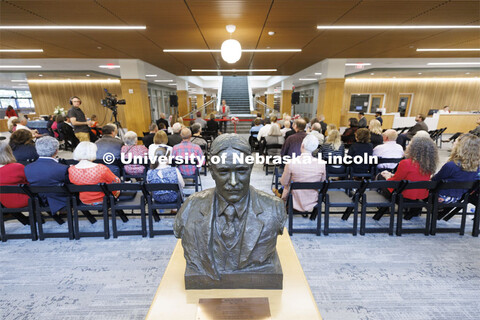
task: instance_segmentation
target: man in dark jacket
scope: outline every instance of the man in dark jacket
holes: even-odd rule
[[[401,145],[405,149],[407,140],[411,140],[416,133],[423,130],[428,132],[428,127],[424,121],[425,121],[425,116],[422,114],[418,114],[415,119],[417,123],[412,127],[408,130],[406,134],[400,134],[397,139],[397,143]]]

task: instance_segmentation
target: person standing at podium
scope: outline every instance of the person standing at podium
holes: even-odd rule
[[[228,120],[229,118],[230,112],[230,108],[227,104],[226,106],[226,100],[223,99],[222,101],[222,105],[220,107],[221,120]],[[228,121],[222,121],[220,128],[222,132],[222,133],[226,133],[227,129],[227,125]]]

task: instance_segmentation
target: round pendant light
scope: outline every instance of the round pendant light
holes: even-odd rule
[[[241,58],[242,51],[241,45],[237,40],[231,39],[227,39],[229,40],[224,41],[221,46],[221,55],[223,59],[224,60],[228,63],[232,64],[236,62]]]

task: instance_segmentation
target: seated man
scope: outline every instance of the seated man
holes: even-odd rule
[[[202,118],[202,114],[201,112],[197,112],[196,115],[196,120],[195,118],[194,123],[196,123],[200,124],[202,129],[205,129],[207,124],[207,122]]]
[[[398,135],[396,130],[388,129],[382,134],[383,138],[383,144],[376,146],[373,150],[373,156],[377,156],[379,158],[388,158],[399,159],[404,157],[404,151],[401,145],[397,144],[396,141]],[[377,165],[377,169],[388,169],[393,170],[397,165],[397,163],[381,163]]]
[[[156,132],[158,131],[158,127],[155,123],[151,123],[149,127],[149,134],[145,135],[142,139],[143,143],[146,148],[149,148],[150,145],[153,144],[153,140]]]
[[[180,131],[182,130],[182,126],[181,124],[177,122],[178,123],[173,124],[172,129],[172,134],[168,136],[168,145],[172,147],[182,142],[182,138],[180,135]]]
[[[280,182],[284,188],[282,195],[282,199],[286,201],[288,197],[291,182],[320,182],[326,180],[326,167],[325,163],[320,163],[317,159],[312,157],[312,152],[316,150],[318,146],[318,140],[312,135],[307,135],[301,144],[301,153],[299,162],[293,162],[285,166]],[[311,218],[313,221],[318,213],[313,210],[318,201],[318,190],[293,190],[293,206],[294,210],[302,212],[312,212]],[[311,164],[304,165],[309,162]]]
[[[421,114],[418,114],[415,119],[417,123],[412,127],[408,130],[406,134],[400,134],[397,139],[397,143],[400,144],[405,150],[406,145],[406,141],[408,141],[412,139],[415,134],[419,131],[423,130],[428,132],[428,127],[424,121],[425,121],[425,116]]]
[[[112,124],[108,124],[102,127],[102,131],[103,135],[101,139],[97,140],[95,143],[97,146],[97,160],[103,160],[104,155],[108,153],[112,153],[116,161],[120,161],[121,157],[121,149],[124,144],[121,140],[116,137],[118,132],[116,126]],[[111,164],[107,164],[107,166],[118,178],[121,174],[121,171],[119,165]]]
[[[165,119],[166,117],[165,113],[160,113],[160,120],[159,118],[156,122],[158,128],[160,129],[160,124],[163,124],[166,130],[169,126],[169,122]]]
[[[203,157],[203,153],[201,149],[198,145],[194,144],[190,141],[192,135],[190,129],[185,128],[181,130],[181,134],[182,142],[174,146],[172,152],[172,156],[182,158],[193,156],[198,157]],[[183,176],[191,176],[195,174],[196,169],[196,165],[179,165],[179,169]]]
[[[324,136],[322,133],[322,131],[320,123],[317,122],[312,125],[311,130],[309,134],[312,135],[317,138],[318,142],[318,145],[320,145],[324,143]]]
[[[201,150],[206,150],[207,145],[207,141],[203,138],[201,134],[202,132],[202,127],[200,123],[194,123],[191,128],[192,130],[192,135],[191,142],[201,147],[203,149]]]
[[[59,143],[54,137],[46,136],[36,140],[35,147],[39,156],[39,159],[32,163],[28,164],[25,168],[25,175],[30,185],[35,186],[57,186],[68,183],[68,166],[58,163],[58,159],[55,159],[59,149]],[[42,194],[41,197],[44,203],[49,205],[52,214],[56,214],[60,210],[64,208],[67,204],[67,198],[57,194]]]
[[[303,140],[307,135],[305,131],[306,124],[305,120],[300,118],[295,120],[293,127],[296,133],[288,137],[283,145],[281,152],[281,156],[288,156],[293,157],[293,155],[298,156],[301,154],[301,144]]]

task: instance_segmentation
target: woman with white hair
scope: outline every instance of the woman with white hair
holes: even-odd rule
[[[138,138],[136,133],[133,131],[128,131],[124,136],[123,140],[125,144],[121,149],[121,155],[127,160],[131,158],[133,163],[134,157],[139,156],[143,158],[148,154],[148,149],[143,145],[137,145]],[[129,164],[124,166],[125,173],[132,175],[142,175],[145,170],[145,166],[138,164]]]
[[[320,182],[326,180],[326,167],[324,162],[320,161],[312,156],[312,152],[318,148],[318,139],[312,135],[307,135],[303,140],[301,147],[301,154],[298,161],[293,162],[286,165],[280,181],[284,189],[281,197],[286,201],[288,197],[290,184],[293,182]],[[314,220],[317,214],[315,206],[317,205],[318,199],[318,190],[293,190],[293,209],[300,212],[312,212],[311,219]]]
[[[79,143],[73,153],[74,160],[78,160],[80,162],[68,169],[69,177],[71,183],[77,185],[95,185],[101,183],[121,183],[120,179],[112,173],[112,172],[107,166],[92,162],[96,159],[97,147],[95,143],[83,141]],[[105,195],[101,192],[80,192],[80,199],[84,204],[91,205],[101,204]],[[112,193],[117,197],[119,196],[120,192],[119,191]]]

